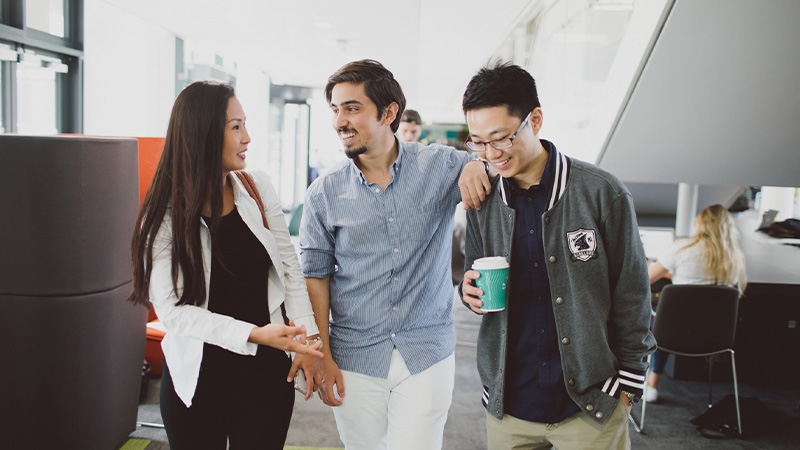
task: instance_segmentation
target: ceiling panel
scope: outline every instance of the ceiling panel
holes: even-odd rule
[[[328,76],[349,61],[365,58],[377,59],[391,70],[403,87],[410,107],[422,110],[425,120],[461,121],[460,100],[469,78],[488,60],[524,13],[542,0],[397,0],[393,1],[347,0],[332,2],[325,0],[225,0],[102,0],[173,32],[179,37],[202,44],[220,54],[262,69],[276,82],[311,87],[324,86]]]
[[[600,166],[614,173],[626,182],[676,183],[687,182],[709,185],[755,185],[800,186],[800,51],[800,2],[793,0],[677,0],[616,129],[599,162]]]

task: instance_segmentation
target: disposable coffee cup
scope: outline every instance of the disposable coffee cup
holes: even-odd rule
[[[480,309],[487,312],[493,312],[505,310],[506,304],[506,299],[509,265],[504,257],[497,256],[495,257],[486,257],[478,259],[473,262],[472,269],[480,273],[480,277],[475,280],[477,287],[483,290],[484,294],[478,298],[484,302]]]

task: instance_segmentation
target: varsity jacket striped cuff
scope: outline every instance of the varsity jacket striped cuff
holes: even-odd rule
[[[645,379],[645,371],[620,368],[618,373],[608,378],[602,385],[600,389],[607,394],[615,398],[619,398],[622,391],[633,394],[637,400],[641,398],[643,394]]]

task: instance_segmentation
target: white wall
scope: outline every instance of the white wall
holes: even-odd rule
[[[237,69],[236,94],[241,103],[246,115],[246,126],[251,139],[247,154],[247,169],[253,171],[257,170],[270,172],[268,165],[268,131],[269,109],[269,79],[266,73],[246,62],[239,63]]]
[[[101,0],[85,0],[85,12],[84,115],[84,133],[92,135],[130,136],[164,136],[175,95],[175,35],[163,28],[154,25]]]
[[[175,46],[177,34],[168,25],[154,23],[124,9],[112,2],[101,0],[85,0],[84,133],[94,135],[160,137],[165,135],[175,96],[176,53]],[[267,145],[267,131],[269,104],[269,76],[258,66],[247,61],[238,61],[236,73],[237,93],[247,115],[247,124],[252,140],[248,155],[248,166],[253,170],[265,170]],[[228,60],[232,58],[224,47],[208,49]]]

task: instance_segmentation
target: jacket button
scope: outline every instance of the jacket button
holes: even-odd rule
[[[570,339],[566,337],[561,340],[562,344],[567,345],[570,343]]]
[[[497,409],[496,414],[499,415],[500,413],[499,409],[498,411]]]
[[[604,416],[603,412],[600,411],[596,413],[595,416],[598,419],[602,419]]]
[[[550,219],[549,217],[545,217],[545,224],[549,224],[550,223]]]
[[[574,386],[575,384],[575,380],[573,379],[569,379],[568,382],[569,386]]]
[[[586,410],[589,411],[593,411],[594,408],[592,404],[587,404],[586,406]]]
[[[550,255],[549,260],[551,263],[555,263],[557,260],[556,256],[551,256]]]
[[[512,214],[509,213],[508,216],[509,220],[510,219],[512,218]]]
[[[564,301],[563,297],[557,297],[556,302],[556,303],[560,305],[564,303]]]
[[[501,330],[501,334],[505,334],[505,330],[503,330],[505,329]]]

